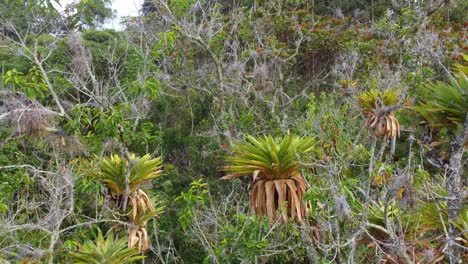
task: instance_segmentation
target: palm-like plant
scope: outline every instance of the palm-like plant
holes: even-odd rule
[[[161,212],[162,208],[155,208],[148,195],[141,189],[143,184],[151,180],[160,176],[162,165],[162,160],[158,158],[151,159],[150,155],[146,155],[142,157],[136,157],[133,153],[127,158],[122,158],[118,155],[114,155],[109,158],[105,157],[102,162],[101,167],[101,181],[109,190],[112,198],[122,205],[127,201],[128,206],[132,209],[129,220],[133,227],[128,228],[127,232],[129,236],[128,245],[132,249],[138,242],[138,247],[139,251],[145,251],[149,249],[149,239],[146,230],[147,221]],[[124,195],[128,195],[126,200]]]
[[[338,80],[338,82],[345,93],[349,93],[353,91],[357,84],[358,83],[354,80],[350,79],[344,79],[342,80]]]
[[[129,191],[130,193],[134,192],[143,184],[152,179],[159,177],[161,172],[162,164],[161,158],[157,158],[151,159],[150,155],[148,154],[142,157],[137,157],[132,153],[128,159],[123,159],[118,155],[114,154],[110,158],[104,157],[101,166],[102,175],[101,180],[109,189],[113,198],[116,198],[123,195],[127,186],[126,185],[126,180],[128,169],[130,169],[128,183],[129,181]]]
[[[114,238],[112,231],[105,240],[103,236],[99,231],[95,244],[92,240],[87,242],[80,248],[79,252],[74,253],[70,253],[72,263],[79,264],[104,264],[127,263],[131,263],[144,258],[144,256],[139,256],[137,250],[133,248],[127,248],[127,238],[122,238],[120,239]]]
[[[438,242],[439,237],[422,239],[413,242],[414,235],[422,231],[421,226],[423,214],[419,219],[401,209],[396,200],[392,200],[385,205],[381,203],[370,204],[368,212],[367,235],[362,242],[370,243],[367,245],[379,245],[380,249],[385,253],[384,258],[384,262],[395,263],[435,263],[444,258],[443,253],[437,247],[430,247],[432,243]],[[405,241],[401,246],[400,250],[396,250],[396,247],[390,246],[396,238]],[[388,227],[400,224],[404,223],[408,226],[397,232]]]
[[[444,233],[449,222],[448,218],[447,203],[438,203],[437,206],[432,203],[427,203],[422,206],[420,214],[420,225],[418,229],[421,232],[436,231],[440,234]],[[458,230],[462,234],[458,237],[454,240],[461,241],[466,246],[468,246],[468,206],[464,205],[458,212],[456,219],[450,221]]]
[[[458,71],[454,76],[450,76],[450,83],[439,82],[427,84],[423,95],[424,99],[420,104],[414,107],[429,123],[432,127],[445,127],[454,130],[461,127],[459,134],[451,141],[450,168],[446,183],[447,196],[451,198],[447,201],[448,227],[448,232],[451,239],[456,239],[460,232],[457,227],[458,221],[458,213],[463,203],[464,166],[463,157],[468,145],[468,67],[460,65],[455,65]],[[447,251],[451,262],[453,262],[462,255],[462,250],[448,242]],[[464,55],[465,62],[468,62],[468,56]]]
[[[467,73],[463,72],[462,67],[459,67],[460,71],[457,75],[457,79],[451,78],[450,83],[441,82],[429,83],[424,91],[424,100],[418,105],[413,107],[429,122],[429,124],[434,127],[456,127],[463,124],[467,118],[468,108],[468,80]]]
[[[367,119],[367,125],[369,129],[373,130],[374,134],[379,137],[385,135],[387,135],[393,138],[400,135],[400,125],[393,113],[398,105],[398,99],[399,91],[388,89],[383,92],[381,91],[373,90],[362,93],[356,97],[364,115]]]
[[[276,212],[279,207],[281,213],[282,221],[287,222],[288,214],[294,219],[303,220],[305,215],[305,205],[303,201],[303,196],[307,188],[307,184],[304,179],[299,170],[299,157],[304,154],[315,150],[315,142],[313,138],[288,135],[281,139],[275,139],[271,136],[265,136],[262,138],[255,138],[251,136],[247,136],[247,141],[235,144],[233,150],[233,155],[225,159],[232,165],[225,166],[223,170],[229,173],[221,179],[230,179],[238,177],[249,176],[253,176],[253,189],[250,198],[250,205],[258,215],[267,215],[272,219],[276,219]]]
[[[467,247],[468,245],[468,206],[466,205],[459,211],[458,218],[458,222],[452,220],[452,224],[461,232],[461,236],[455,239],[463,242],[465,247]]]

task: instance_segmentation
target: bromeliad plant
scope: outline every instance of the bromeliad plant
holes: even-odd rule
[[[265,136],[261,138],[255,138],[248,135],[246,141],[235,144],[233,150],[233,155],[225,159],[232,165],[225,166],[223,170],[229,173],[221,179],[229,179],[246,176],[253,176],[253,189],[250,198],[250,205],[258,215],[268,215],[272,220],[276,218],[276,212],[278,208],[283,222],[287,222],[288,214],[293,219],[303,220],[305,216],[306,207],[303,201],[303,196],[308,186],[304,178],[300,173],[299,166],[299,158],[304,154],[315,151],[315,142],[313,138],[288,135],[281,139],[276,139],[271,136]]]
[[[123,158],[118,155],[113,155],[109,158],[105,157],[102,162],[101,167],[101,181],[109,190],[111,197],[117,203],[120,208],[126,208],[128,205],[131,209],[128,220],[132,226],[128,228],[127,232],[129,236],[128,245],[131,249],[138,243],[139,252],[149,250],[149,240],[146,229],[147,221],[156,216],[162,211],[162,208],[155,208],[148,194],[143,191],[143,185],[153,179],[159,177],[162,171],[162,161],[160,157],[152,159],[148,154],[142,157],[138,157],[132,154],[127,158]]]
[[[136,157],[135,154],[131,154],[129,158],[122,158],[118,155],[114,154],[110,158],[104,157],[101,167],[102,174],[101,181],[109,188],[111,196],[116,199],[121,197],[124,195],[126,187],[126,176],[129,171],[128,180],[129,193],[133,193],[140,189],[142,184],[160,176],[162,166],[162,162],[161,158],[151,159],[149,154],[142,157]]]
[[[114,237],[112,231],[105,240],[100,230],[95,243],[91,241],[86,242],[80,249],[78,252],[70,253],[72,263],[79,264],[103,264],[126,263],[132,263],[145,257],[143,256],[139,256],[137,250],[133,248],[126,248],[127,240],[124,238],[119,239]]]
[[[451,78],[449,83],[442,82],[440,81],[426,85],[423,93],[424,100],[418,105],[413,107],[429,122],[429,124],[434,127],[442,127],[455,128],[465,123],[467,119],[468,107],[468,67],[459,65],[458,68],[459,72],[456,76]],[[468,56],[466,56],[466,60],[468,63]]]
[[[450,198],[447,202],[448,226],[448,233],[451,239],[455,240],[460,237],[460,231],[457,226],[461,223],[458,220],[458,213],[464,201],[464,173],[464,155],[468,147],[468,66],[456,65],[458,72],[454,74],[456,76],[450,76],[450,83],[439,82],[427,84],[423,92],[423,99],[420,104],[414,107],[429,123],[433,127],[443,127],[448,129],[456,136],[450,141],[450,155],[446,185],[447,195]],[[463,255],[462,249],[454,244],[449,239],[446,246],[450,262],[454,262]],[[464,55],[465,65],[468,61],[468,56]]]
[[[394,111],[398,106],[398,99],[399,91],[388,89],[383,91],[372,90],[368,92],[364,92],[357,96],[358,102],[363,114],[367,119],[367,127],[374,132],[375,136],[379,137],[387,135],[391,138],[398,137],[400,136],[400,125],[397,119],[394,115]]]

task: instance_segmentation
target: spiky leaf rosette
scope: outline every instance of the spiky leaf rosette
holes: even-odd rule
[[[303,220],[305,213],[305,206],[303,200],[303,196],[307,188],[307,184],[299,171],[299,158],[304,154],[315,151],[315,142],[313,138],[309,137],[301,137],[293,135],[288,135],[281,139],[275,139],[271,136],[265,136],[262,138],[255,138],[251,136],[247,136],[247,140],[243,142],[235,144],[233,150],[233,155],[225,159],[232,165],[225,166],[223,170],[229,173],[221,179],[229,179],[246,176],[252,176],[254,181],[250,201],[251,206],[258,215],[267,215],[272,219],[276,218],[276,210],[280,209],[282,221],[286,223],[288,214],[294,219]]]
[[[362,110],[363,115],[367,117],[367,125],[374,133],[378,137],[385,135],[392,137],[400,136],[400,125],[393,113],[398,104],[398,99],[399,91],[387,89],[384,92],[375,90],[368,91],[360,94],[357,98],[359,105]]]
[[[448,212],[446,203],[441,202],[436,204],[434,203],[426,203],[421,207],[420,216],[420,224],[418,227],[418,231],[423,232],[429,232],[436,231],[441,234],[444,232],[446,223],[448,222]],[[456,220],[449,221],[460,231],[461,236],[455,239],[461,242],[466,246],[468,246],[468,205],[463,205],[458,212],[458,216]]]
[[[463,124],[467,118],[468,108],[468,77],[461,69],[456,77],[457,79],[452,78],[450,83],[438,82],[429,84],[425,86],[422,102],[413,108],[417,111],[428,121],[431,126],[436,127],[455,127]]]
[[[129,159],[122,158],[118,155],[113,155],[109,158],[104,158],[100,168],[102,177],[101,180],[109,190],[113,198],[118,200],[124,195],[126,187],[125,180],[128,173],[129,184],[128,205],[131,209],[128,221],[135,226],[128,228],[127,233],[129,237],[128,244],[129,248],[133,248],[138,244],[138,251],[142,252],[149,249],[149,238],[146,229],[146,224],[148,220],[156,216],[161,212],[162,208],[155,208],[149,196],[140,188],[142,184],[160,176],[162,164],[162,160],[158,158],[151,159],[149,154],[142,157],[136,157],[133,153]]]
[[[111,232],[105,240],[101,232],[99,232],[95,243],[91,241],[86,242],[77,253],[70,253],[72,263],[79,264],[103,264],[126,263],[131,263],[144,258],[144,256],[140,256],[137,250],[133,248],[127,248],[127,238],[116,239]]]
[[[119,155],[115,154],[110,157],[104,157],[100,167],[101,169],[101,182],[109,188],[111,195],[115,198],[123,195],[125,191],[125,180],[128,168],[130,168],[129,181],[129,189],[130,193],[135,191],[144,183],[160,176],[162,165],[162,161],[159,157],[152,159],[149,154],[142,157],[138,157],[131,153],[130,159],[121,158]]]
[[[287,179],[294,175],[298,174],[298,158],[302,155],[315,150],[315,140],[310,137],[301,137],[293,135],[288,135],[281,139],[275,139],[271,136],[265,136],[262,138],[255,138],[251,136],[247,136],[247,141],[234,144],[234,148],[232,149],[233,155],[225,159],[233,165],[224,166],[223,170],[231,173],[221,178],[228,179],[245,176],[252,176],[256,178],[268,180],[279,179]]]

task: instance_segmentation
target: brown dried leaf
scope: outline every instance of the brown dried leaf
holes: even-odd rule
[[[291,204],[295,203],[294,204],[291,208],[291,214],[295,211],[297,212],[297,216],[299,221],[302,221],[303,217],[301,208],[302,206],[302,202],[298,199],[297,194],[297,188],[295,182],[292,180],[287,180],[286,183],[289,187],[291,195],[292,201],[291,199]]]
[[[284,208],[284,204],[288,201],[286,201],[285,192],[285,187],[283,181],[284,180],[275,180],[274,183],[276,187],[276,190],[278,194],[278,205],[282,219],[283,223],[286,223],[287,221],[287,209]]]
[[[275,190],[274,181],[266,181],[265,185],[266,201],[267,213],[271,220],[275,219],[275,213],[276,209],[275,204]]]
[[[258,186],[257,199],[257,203],[255,207],[256,212],[260,215],[265,215],[266,213],[266,197],[264,185],[265,185],[265,180],[260,180],[257,182]]]
[[[129,248],[133,248],[139,240],[137,234],[137,229],[135,228],[131,228],[129,232],[128,239],[128,246]]]

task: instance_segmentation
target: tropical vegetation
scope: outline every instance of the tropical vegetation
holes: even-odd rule
[[[230,173],[221,179],[230,179],[245,176],[252,176],[253,180],[253,184],[250,201],[250,205],[258,215],[268,215],[273,221],[275,217],[278,208],[283,222],[287,222],[288,214],[294,219],[297,218],[301,222],[305,217],[306,206],[302,198],[308,187],[304,178],[300,173],[298,157],[313,151],[316,147],[313,138],[300,137],[292,135],[287,135],[282,139],[275,139],[271,136],[267,136],[257,139],[251,136],[247,136],[248,142],[238,143],[232,148],[233,156],[225,158],[232,165],[224,166],[224,170]]]
[[[467,157],[468,141],[468,4],[466,0],[255,1],[197,0],[141,0],[133,14],[124,17],[115,0],[2,0],[0,10],[0,263],[375,263],[468,263]]]

